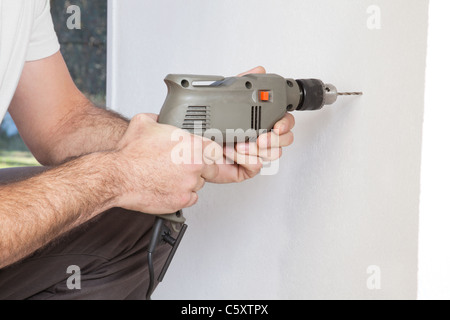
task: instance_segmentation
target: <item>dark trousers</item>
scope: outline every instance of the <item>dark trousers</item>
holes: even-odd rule
[[[90,221],[70,231],[21,261],[5,268],[0,270],[0,299],[12,299],[16,300],[33,299],[111,299],[115,300],[134,299],[145,299],[149,281],[147,258],[146,250],[149,243],[151,230],[154,223],[154,216],[141,213],[128,211],[120,208],[115,208],[101,214]],[[31,168],[9,169],[0,170],[0,183],[9,182],[37,174],[47,169],[41,167]],[[160,272],[170,249],[169,245],[160,245],[153,256],[156,276]]]

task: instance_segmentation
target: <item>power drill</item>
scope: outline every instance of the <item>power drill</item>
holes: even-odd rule
[[[208,138],[214,137],[215,142],[231,143],[253,141],[261,134],[272,129],[276,122],[283,118],[286,112],[296,111],[318,110],[337,101],[338,96],[345,95],[362,95],[362,92],[338,92],[335,86],[331,84],[325,84],[319,79],[300,79],[296,80],[279,76],[275,74],[250,74],[239,77],[228,77],[203,75],[169,74],[164,80],[168,88],[168,93],[157,122],[171,125]],[[153,227],[152,238],[148,251],[149,255],[150,285],[147,295],[149,299],[155,283],[151,256],[158,243],[168,243],[173,247],[158,279],[161,282],[187,227],[181,210],[176,213],[157,216]],[[177,239],[172,238],[170,228],[164,224],[163,220],[171,221],[173,230],[179,232]]]

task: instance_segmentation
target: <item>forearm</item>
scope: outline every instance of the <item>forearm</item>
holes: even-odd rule
[[[62,56],[59,52],[49,57],[41,60],[27,62],[23,69],[21,77],[14,96],[9,107],[9,111],[23,139],[38,161],[45,165],[51,166],[61,163],[67,159],[98,151],[112,150],[122,136],[128,125],[128,121],[117,114],[95,107],[78,89],[75,85],[66,66]]]
[[[75,111],[69,113],[61,120],[55,133],[55,139],[51,146],[51,151],[47,156],[45,164],[50,165],[57,165],[69,159],[94,152],[113,150],[116,146],[118,142],[123,136],[128,126],[129,121],[120,115],[114,112],[96,107],[87,99],[80,102],[78,107],[73,110]]]
[[[98,214],[113,207],[115,198],[119,191],[114,188],[122,183],[116,170],[111,170],[115,160],[115,153],[94,153],[74,160],[29,179],[0,187],[1,200],[0,205],[0,268],[7,266],[27,256],[69,230],[89,220]]]

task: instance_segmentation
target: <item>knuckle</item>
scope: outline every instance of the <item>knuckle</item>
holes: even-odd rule
[[[168,210],[168,212],[175,212],[184,208],[181,204],[174,200],[172,200],[167,204]]]
[[[261,171],[263,167],[263,163],[262,162],[258,162],[258,164],[252,165],[252,166],[247,172],[248,178],[252,178],[258,175]]]
[[[248,171],[254,173],[255,175],[259,173],[263,167],[263,159],[261,158],[262,159],[258,159],[257,163],[253,164],[248,167]]]
[[[199,180],[201,181],[198,181],[196,185],[195,185],[193,190],[196,192],[200,190],[204,187],[205,183],[205,181],[203,180]]]
[[[144,114],[138,114],[131,119],[130,124],[130,128],[133,128],[134,132],[137,133],[142,133],[142,129],[143,130],[149,126],[149,117]]]
[[[187,206],[191,206],[195,205],[198,201],[199,198],[197,193],[192,193],[190,196],[190,200],[188,204],[185,205]]]
[[[282,155],[282,148],[280,147],[276,148],[273,148],[268,151],[267,154],[262,157],[264,160],[269,161],[273,161],[279,159]]]
[[[283,148],[278,148],[278,152],[276,154],[276,158],[274,159],[277,159],[281,157],[283,152],[282,149]]]
[[[288,135],[288,142],[287,140],[288,145],[289,145],[293,144],[294,140],[294,135],[291,131]]]
[[[275,133],[271,135],[270,138],[269,146],[271,146],[276,147],[280,145],[280,135],[276,133]]]
[[[268,134],[266,133],[262,135],[258,138],[258,145],[261,147],[267,147],[269,145],[269,141],[270,139],[268,138]]]
[[[186,184],[188,191],[190,191],[197,187],[198,183],[199,185],[198,178],[195,176],[190,176],[192,177],[187,178]]]
[[[205,165],[203,161],[199,159],[193,158],[192,157],[192,162],[188,165],[187,174],[193,177],[189,178],[189,181],[191,181],[191,179],[195,179],[200,175],[203,170]]]
[[[290,113],[288,113],[287,116],[290,122],[294,125],[295,125],[295,117]]]
[[[278,143],[276,146],[277,147],[285,147],[290,146],[293,142],[293,133],[291,132],[289,132],[280,137],[279,145]]]
[[[292,127],[293,126],[294,127],[296,123],[296,121],[295,117],[291,114]]]
[[[260,160],[256,166],[256,167],[255,171],[257,175],[260,171],[261,171],[263,167],[263,164]]]
[[[177,194],[176,198],[174,202],[175,207],[180,208],[184,208],[188,206],[191,201],[191,193],[189,192],[185,192],[178,195]]]
[[[147,120],[147,116],[144,114],[138,114],[136,115],[132,118],[132,121],[135,123],[141,123]]]

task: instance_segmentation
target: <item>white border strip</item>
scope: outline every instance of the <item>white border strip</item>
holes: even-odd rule
[[[421,193],[419,231],[419,261],[418,284],[418,299],[450,299],[450,105],[449,101],[450,53],[450,46],[448,34],[450,27],[450,1],[446,0],[430,0],[429,16],[428,49],[425,92],[425,108],[422,153],[421,188]]]
[[[116,59],[117,37],[116,32],[116,24],[119,19],[116,19],[117,5],[117,0],[108,0],[107,25],[107,60],[106,93],[106,104],[108,108],[115,111],[119,111],[116,102],[116,91],[115,66],[117,66]]]

